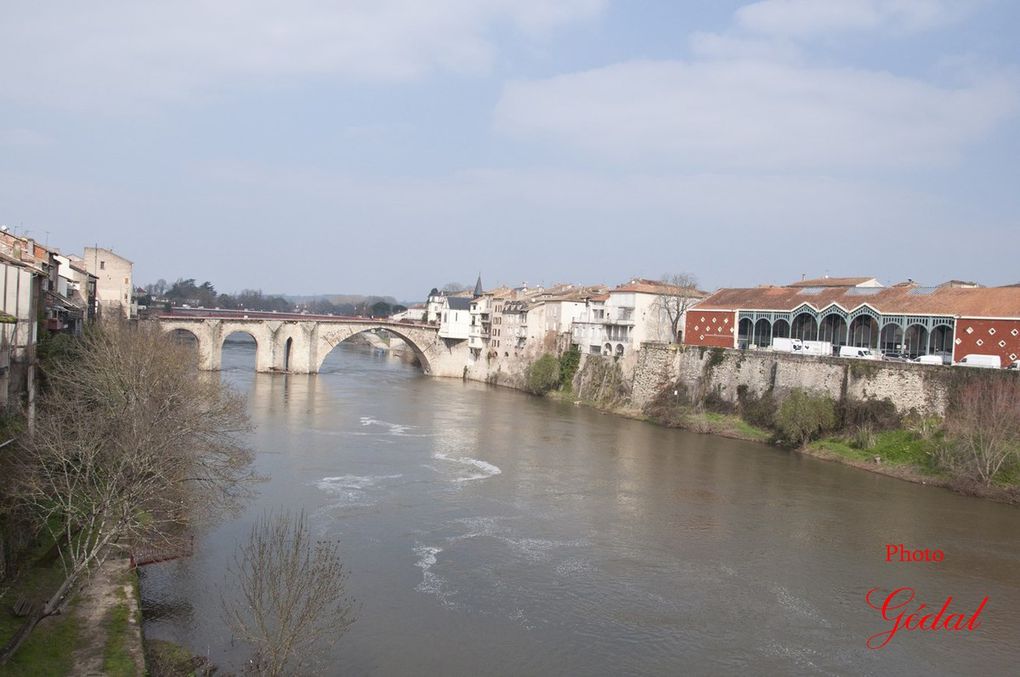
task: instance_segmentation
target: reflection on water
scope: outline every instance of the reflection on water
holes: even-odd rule
[[[1014,642],[1020,622],[1020,511],[886,478],[761,446],[670,430],[478,384],[422,377],[418,371],[371,349],[334,350],[320,376],[253,374],[254,349],[229,346],[223,376],[250,396],[258,470],[273,477],[242,515],[218,525],[202,538],[192,559],[147,567],[143,584],[148,634],[177,640],[229,667],[243,658],[218,619],[225,564],[257,514],[281,506],[307,510],[316,534],[339,538],[351,573],[350,592],[363,605],[358,621],[336,648],[336,673],[392,675],[449,674],[886,674],[1005,673],[1019,657]],[[868,588],[913,586],[921,600],[938,605],[949,595],[965,609],[990,596],[981,631],[971,634],[902,633],[881,653],[865,649],[865,638],[887,627],[862,601]],[[886,542],[944,549],[947,559],[937,566],[884,563]]]

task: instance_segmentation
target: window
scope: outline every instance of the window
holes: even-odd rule
[[[100,261],[100,268],[101,270],[105,270],[105,260],[101,260],[103,261]]]

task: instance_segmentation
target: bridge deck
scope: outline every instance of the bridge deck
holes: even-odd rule
[[[397,327],[435,328],[437,326],[418,322],[402,321],[393,321],[386,318],[375,318],[360,316],[348,316],[294,313],[283,313],[259,311],[246,311],[219,309],[175,309],[169,313],[163,312],[154,316],[159,320],[195,320],[218,319],[254,320],[303,321],[370,324],[377,325],[391,325]]]

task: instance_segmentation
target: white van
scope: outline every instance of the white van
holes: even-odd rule
[[[1001,369],[1001,357],[997,355],[968,354],[956,364],[964,366]]]
[[[915,358],[914,362],[924,364],[941,365],[945,364],[941,355],[922,355]]]
[[[832,357],[833,355],[832,343],[825,341],[802,341],[803,350],[803,354],[821,356]]]
[[[774,351],[787,352],[791,352],[800,351],[801,347],[801,343],[799,339],[786,338],[782,337],[775,337],[772,342],[772,348]]]
[[[869,349],[871,348],[850,346],[840,346],[839,357],[844,358],[871,359],[876,360],[881,358],[877,355]]]

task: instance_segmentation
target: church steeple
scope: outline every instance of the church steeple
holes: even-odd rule
[[[480,271],[474,289],[473,294],[475,298],[482,296],[483,292],[482,281],[481,282]]]

